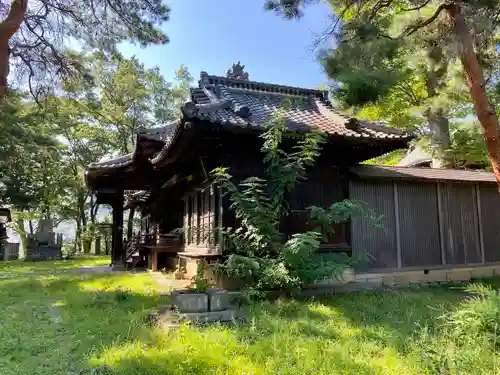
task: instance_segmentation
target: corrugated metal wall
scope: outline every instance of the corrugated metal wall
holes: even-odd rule
[[[354,255],[367,252],[373,258],[366,264],[361,267],[362,269],[385,268],[396,268],[398,265],[396,235],[395,210],[394,189],[392,183],[373,181],[352,181],[350,185],[350,198],[364,201],[379,215],[383,215],[384,226],[384,230],[373,227],[372,223],[366,218],[353,218],[351,226],[352,230],[352,247]]]
[[[398,203],[399,221],[402,267],[429,266],[441,264],[440,238],[438,220],[437,193],[436,185],[432,184],[421,184],[398,182],[396,184]]]
[[[446,264],[472,264],[481,262],[481,252],[479,235],[478,212],[475,189],[475,185],[469,184],[459,184],[448,183],[444,184],[440,184],[440,193],[442,212],[442,228],[445,259]]]
[[[498,217],[500,210],[500,197],[495,186],[481,186],[470,183],[428,183],[393,181],[385,182],[371,180],[356,180],[350,182],[350,198],[365,201],[378,214],[384,216],[385,231],[371,226],[367,219],[357,218],[352,220],[352,245],[353,253],[368,252],[373,258],[362,269],[374,269],[427,267],[445,265],[468,265],[489,262],[500,261],[500,221]]]
[[[479,186],[479,194],[481,217],[482,239],[483,240],[485,257],[486,262],[496,262],[500,261],[500,222],[499,218],[500,212],[500,197],[496,186]]]

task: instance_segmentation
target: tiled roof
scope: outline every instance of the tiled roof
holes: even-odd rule
[[[137,132],[136,143],[134,150],[130,153],[116,158],[93,163],[88,166],[88,170],[96,169],[115,168],[124,167],[133,163],[136,153],[136,145],[142,140],[151,140],[160,142],[164,144],[169,143],[178,125],[179,121],[175,121],[162,126],[148,129],[144,128],[140,128]]]
[[[414,167],[426,163],[432,162],[432,157],[426,152],[422,146],[418,145],[412,145],[409,149],[405,156],[397,165],[403,167]]]
[[[391,139],[412,139],[411,135],[390,127],[359,120],[341,114],[334,110],[326,98],[327,94],[323,91],[291,87],[208,75],[202,71],[199,87],[191,90],[191,97],[192,103],[187,114],[198,119],[210,121],[214,123],[235,125],[240,126],[260,127],[267,124],[277,110],[281,112],[289,129],[293,131],[320,131],[342,136],[360,138]]]
[[[130,153],[125,155],[117,157],[118,158],[110,159],[90,164],[87,169],[115,168],[122,167],[123,167],[128,165],[132,163],[133,159],[133,153]]]
[[[246,74],[230,77],[212,76],[203,71],[200,76],[199,87],[191,89],[191,101],[185,104],[182,109],[184,121],[193,119],[204,120],[219,124],[225,125],[260,128],[267,125],[277,112],[282,115],[289,130],[294,131],[317,131],[350,138],[406,141],[412,139],[412,135],[379,123],[371,123],[343,115],[334,110],[327,98],[327,93],[319,90],[307,89],[258,82],[241,79]],[[165,143],[162,150],[150,160],[154,164],[161,160],[167,152],[177,131],[180,123],[176,122],[157,129],[142,129],[138,134],[138,141],[142,138],[158,140]],[[104,162],[91,164],[88,169],[99,168],[111,168],[125,166],[133,162],[135,155],[135,149],[132,154]]]
[[[129,207],[134,206],[134,203],[143,203],[147,201],[151,195],[151,191],[149,190],[141,190],[136,192],[135,192],[127,196],[125,202],[125,207]]]
[[[165,142],[171,139],[178,123],[178,121],[174,121],[160,127],[150,128],[148,129],[144,128],[140,128],[137,133],[139,137],[147,139],[155,140]]]
[[[421,180],[429,180],[454,181],[485,182],[493,183],[497,182],[493,173],[481,171],[437,168],[413,167],[395,167],[381,166],[361,165],[359,166],[351,167],[351,172],[361,177],[372,178],[402,179]]]

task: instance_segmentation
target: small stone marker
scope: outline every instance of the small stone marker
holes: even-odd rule
[[[207,291],[209,299],[209,310],[215,312],[215,311],[219,312],[220,311],[226,310],[230,307],[229,298],[228,292],[222,289],[212,288]]]
[[[209,296],[204,293],[198,293],[187,291],[175,291],[171,293],[171,297],[172,303],[176,309],[180,312],[187,313],[196,313],[207,312],[209,309]]]
[[[227,291],[220,289],[213,288],[204,293],[199,293],[188,290],[175,291],[171,293],[172,307],[160,309],[158,312],[153,312],[149,314],[148,319],[151,324],[161,325],[166,328],[170,328],[177,327],[177,321],[189,321],[195,323],[233,322],[238,319],[238,312],[230,303],[230,297]]]

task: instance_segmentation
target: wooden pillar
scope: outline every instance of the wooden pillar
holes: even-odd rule
[[[127,238],[129,241],[132,237],[133,233],[133,222],[135,210],[135,208],[129,208],[129,212],[127,226]]]
[[[113,221],[112,226],[112,265],[118,265],[123,264],[125,255],[124,253],[123,238],[123,192],[118,192],[116,199],[112,206],[112,217]]]
[[[399,204],[398,189],[398,185],[396,181],[393,181],[394,206],[395,224],[396,240],[397,256],[397,260],[398,268],[402,268],[403,264],[402,259],[401,238],[400,227]]]
[[[479,184],[475,184],[476,203],[477,207],[477,214],[478,220],[480,248],[481,252],[481,263],[485,264],[486,262],[485,253],[484,242],[483,227],[482,222],[481,201],[480,188]]]
[[[151,251],[152,255],[151,264],[151,270],[153,271],[157,271],[158,269],[158,254],[157,250],[153,248]]]

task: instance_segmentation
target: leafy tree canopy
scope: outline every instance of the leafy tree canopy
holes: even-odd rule
[[[14,0],[10,3],[0,2],[0,19],[4,20],[0,25],[0,61],[0,73],[7,77],[8,69],[5,64],[10,58],[15,82],[27,83],[33,95],[38,96],[41,90],[51,87],[57,78],[77,74],[85,74],[84,64],[69,50],[76,46],[103,51],[115,51],[118,44],[127,41],[144,46],[152,44],[163,44],[168,42],[168,37],[161,31],[160,26],[169,19],[170,9],[160,0]]]

